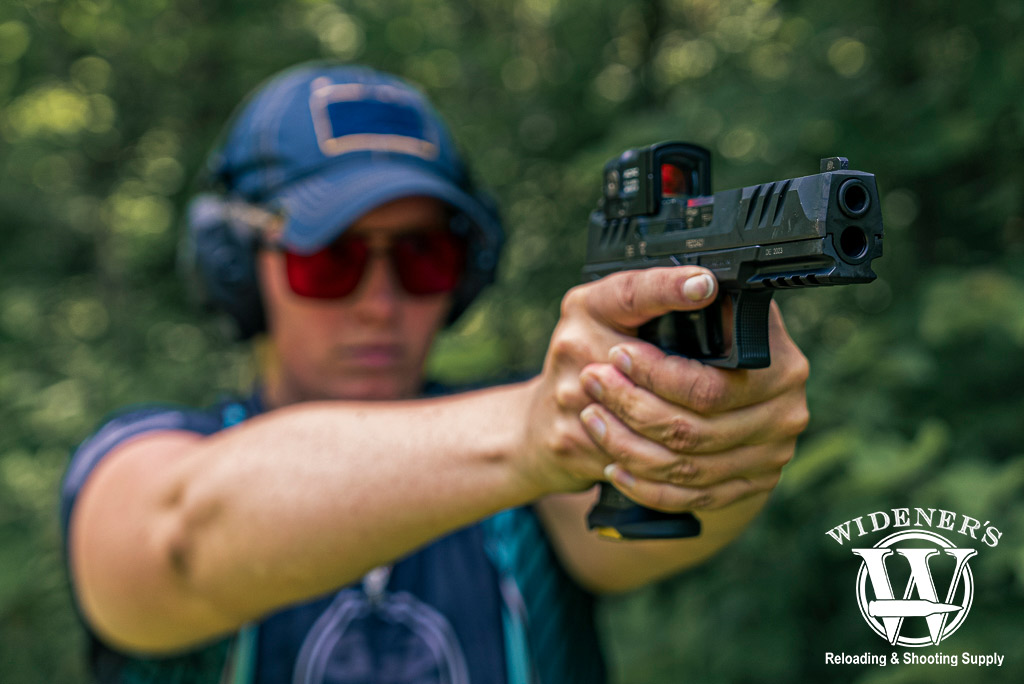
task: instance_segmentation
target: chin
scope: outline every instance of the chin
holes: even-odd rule
[[[326,397],[336,399],[354,401],[391,401],[415,398],[419,394],[416,390],[407,386],[405,379],[376,378],[352,382],[348,381],[329,392]]]

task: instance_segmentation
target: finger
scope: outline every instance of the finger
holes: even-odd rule
[[[673,405],[649,391],[634,384],[631,380],[609,364],[588,364],[580,374],[580,380],[587,394],[636,433],[663,446],[673,452],[700,453],[719,450],[719,438],[710,432],[708,421],[703,417],[683,407]]]
[[[588,395],[606,408],[636,433],[661,444],[673,452],[695,454],[720,452],[740,445],[764,443],[794,437],[806,427],[808,416],[802,393],[796,393],[715,415],[705,416],[666,400],[638,385],[609,364],[589,364],[580,374],[581,381]]]
[[[591,439],[613,461],[635,476],[677,484],[704,485],[713,483],[716,476],[706,468],[707,462],[698,464],[696,456],[677,454],[664,446],[643,437],[632,431],[605,408],[598,404],[590,404],[580,414],[580,419]]]
[[[675,512],[711,510],[718,509],[754,495],[771,490],[778,481],[778,474],[768,474],[751,478],[737,478],[708,487],[684,487],[635,477],[617,464],[612,464],[605,468],[606,479],[628,498],[643,506],[666,512]]]
[[[688,408],[702,415],[710,415],[760,403],[794,390],[802,391],[809,374],[809,366],[806,359],[787,334],[778,309],[773,305],[769,319],[772,363],[768,368],[756,370],[728,370],[706,365],[696,360],[665,353],[656,346],[637,340],[623,341],[609,351],[609,361],[635,383],[649,390],[668,401]]]
[[[717,290],[716,281],[708,270],[694,266],[680,266],[643,269],[612,274],[592,283],[575,288],[563,299],[563,315],[569,314],[578,307],[600,322],[623,332],[630,332],[648,320],[675,310],[693,310],[702,308],[713,300]]]
[[[768,444],[743,446],[720,453],[702,455],[678,453],[635,433],[600,404],[592,404],[581,412],[580,418],[591,439],[614,461],[636,477],[680,486],[705,487],[741,477],[754,477],[781,470],[792,458],[795,448],[795,439],[782,440]]]

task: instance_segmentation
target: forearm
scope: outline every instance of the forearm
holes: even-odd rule
[[[509,396],[522,389],[509,388],[460,397],[383,406],[322,403],[293,406],[253,420],[242,429],[225,431],[204,443],[182,468],[182,481],[188,483],[182,501],[189,581],[202,591],[216,592],[229,601],[248,604],[251,589],[263,593],[271,605],[296,599],[354,580],[371,567],[392,560],[427,541],[508,506],[524,503],[538,495],[511,460],[518,422],[508,415]]]
[[[519,466],[516,449],[524,421],[518,413],[531,386],[526,384],[434,400],[388,404],[306,403],[271,412],[207,438],[190,442],[158,478],[124,473],[128,468],[145,468],[144,460],[115,457],[100,467],[83,493],[73,528],[79,590],[87,612],[117,641],[141,650],[164,651],[211,637],[282,606],[322,594],[359,578],[369,568],[391,561],[444,534],[504,508],[529,502],[545,492]],[[110,493],[132,489],[132,501],[88,494],[91,487]],[[128,486],[133,479],[144,483],[141,489]]]

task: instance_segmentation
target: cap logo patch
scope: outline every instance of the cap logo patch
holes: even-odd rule
[[[437,159],[439,152],[439,143],[426,128],[421,108],[408,92],[395,86],[351,83],[347,84],[332,84],[324,77],[311,83],[310,108],[320,150],[327,156],[335,156],[358,151],[382,151],[408,154],[428,160]]]

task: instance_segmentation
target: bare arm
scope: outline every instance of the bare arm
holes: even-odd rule
[[[155,432],[126,442],[105,458],[83,489],[73,512],[70,534],[73,573],[81,605],[98,632],[122,648],[154,652],[174,650],[230,630],[277,607],[326,592],[360,577],[370,568],[392,560],[441,535],[498,510],[535,499],[542,491],[511,459],[523,422],[515,413],[530,385],[521,385],[437,400],[388,404],[306,403],[272,412],[206,438],[184,432]]]
[[[767,427],[784,405],[800,407],[803,391],[772,376],[713,376],[704,405],[688,408],[681,394],[700,366],[675,368],[632,336],[636,324],[667,311],[704,307],[711,295],[702,268],[678,267],[615,275],[573,290],[566,298],[541,376],[527,383],[441,399],[394,403],[308,403],[277,410],[206,438],[183,432],[150,433],[123,444],[105,458],[84,486],[72,513],[69,544],[74,585],[84,612],[99,634],[122,648],[147,652],[174,651],[227,632],[274,609],[327,592],[450,531],[507,507],[590,488],[613,462],[632,471],[641,485],[629,495],[669,510],[723,508],[722,525],[709,524],[704,548],[672,547],[656,563],[637,547],[610,545],[583,532],[580,504],[569,498],[542,503],[541,511],[567,568],[584,584],[603,590],[624,589],[700,559],[732,538],[754,513],[787,457],[777,446],[792,428],[774,432]],[[687,424],[685,415],[697,426],[701,458],[736,452],[720,466],[699,469],[696,477],[666,464],[686,457],[669,425]],[[610,348],[632,344],[633,371],[626,374],[607,362]],[[598,438],[579,416],[585,408],[604,412],[606,438]],[[606,388],[599,401],[582,389],[591,374],[600,377]],[[688,488],[672,478],[692,478]]]

